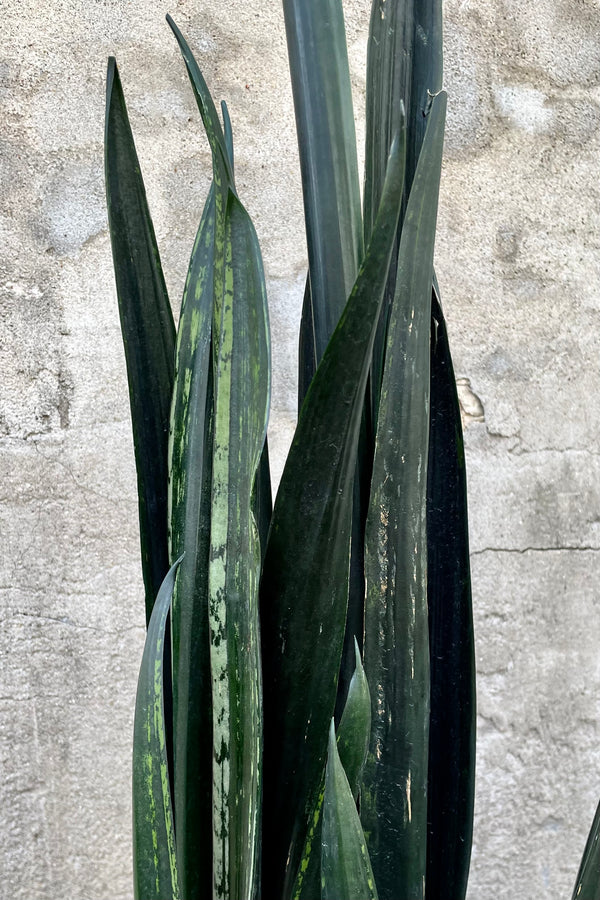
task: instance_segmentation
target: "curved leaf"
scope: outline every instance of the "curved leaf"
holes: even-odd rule
[[[323,819],[321,853],[321,900],[376,900],[378,896],[365,838],[349,783],[340,760],[332,721],[330,729],[323,807]]]
[[[600,803],[597,808],[585,848],[577,877],[574,891],[571,900],[600,900]]]
[[[372,737],[363,783],[361,814],[380,896],[386,900],[424,900],[427,824],[426,794],[429,712],[429,656],[426,582],[426,499],[429,420],[429,336],[433,258],[446,103],[445,95],[440,95],[432,106],[426,138],[407,207],[400,244],[396,290],[389,323],[373,471],[371,502],[367,519],[365,563],[366,582],[364,663],[372,695]]]
[[[387,179],[376,229],[347,306],[308,391],[278,491],[267,546],[261,588],[261,632],[263,656],[265,736],[263,899],[289,897],[317,797],[325,759],[328,725],[334,708],[346,613],[353,486],[359,428],[374,331],[380,307],[399,210],[403,177],[403,149],[396,142],[391,152]]]
[[[111,57],[108,61],[105,133],[105,174],[108,217],[128,378],[138,487],[140,534],[147,623],[160,585],[169,567],[167,533],[167,452],[169,416],[174,373],[175,329],[139,163],[135,148],[115,59]]]
[[[215,170],[215,179],[218,184],[227,184],[233,189],[234,182],[233,173],[233,159],[229,157],[227,142],[224,135],[213,100],[199,67],[185,39],[170,15],[166,15],[166,19],[179,45],[188,73],[194,94],[204,125],[211,149]]]
[[[427,580],[431,673],[431,700],[428,779],[427,900],[465,899],[472,843],[475,767],[476,702],[475,697],[475,663],[470,573],[465,461],[459,405],[445,322],[435,289],[432,297],[430,419],[427,500]]]
[[[175,837],[166,746],[166,732],[164,702],[164,656],[165,630],[179,559],[168,572],[158,593],[148,628],[138,682],[134,724],[133,757],[133,829],[134,893],[136,900],[180,900],[175,847]]]

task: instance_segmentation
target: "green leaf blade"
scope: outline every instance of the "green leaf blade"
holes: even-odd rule
[[[332,720],[330,731],[323,806],[323,819],[321,853],[321,900],[377,900],[378,896],[366,842],[350,786],[340,759]]]
[[[369,744],[371,719],[371,705],[370,694],[357,643],[354,638],[355,665],[341,719],[336,735],[339,757],[348,781],[355,803],[358,799],[359,788]],[[292,895],[295,900],[310,900],[314,897],[319,897],[321,890],[321,859],[322,809],[325,787],[324,775],[305,842]]]
[[[253,513],[253,488],[265,442],[270,392],[270,354],[266,295],[261,257],[254,228],[240,201],[230,191],[226,208],[220,337],[215,363],[215,419],[211,499],[211,521],[209,573],[209,613],[213,714],[213,897],[251,899],[256,895],[258,883],[258,836],[262,757],[262,725],[258,599],[261,554],[258,528]]]
[[[354,799],[358,800],[360,785],[369,745],[371,728],[371,697],[357,642],[355,637],[355,670],[351,680],[344,709],[337,732],[338,752],[347,777]]]
[[[210,891],[212,879],[212,845],[209,838],[212,827],[212,801],[210,779],[205,775],[211,769],[212,751],[211,724],[212,720],[208,620],[208,573],[210,521],[210,488],[212,471],[213,379],[211,355],[216,192],[212,184],[204,209],[191,257],[182,304],[177,338],[176,377],[171,415],[169,481],[171,559],[185,553],[174,592],[172,616],[174,739],[174,789],[179,868],[182,893],[189,900],[197,900]]]
[[[149,625],[142,658],[137,692],[134,725],[133,756],[133,826],[134,892],[136,900],[180,900],[175,845],[175,837],[166,745],[166,729],[164,702],[164,650],[166,621],[171,601],[179,559],[168,572],[158,593]]]
[[[600,803],[597,808],[584,851],[571,900],[600,900]]]
[[[265,731],[265,759],[263,844],[268,855],[263,866],[263,892],[266,897],[290,896],[320,784],[326,753],[328,725],[333,712],[346,615],[353,486],[359,428],[375,326],[380,308],[398,216],[403,182],[403,150],[397,141],[390,155],[388,175],[377,227],[347,305],[307,394],[277,496],[268,541],[261,588],[261,631],[263,656]],[[281,710],[288,710],[282,722]]]
[[[426,575],[426,499],[429,420],[429,335],[433,256],[446,101],[442,94],[433,103],[425,142],[406,211],[399,252],[396,290],[390,318],[374,459],[371,502],[367,519],[365,569],[367,582],[364,657],[366,675],[372,690],[373,721],[370,751],[363,781],[361,816],[368,839],[374,873],[382,900],[423,900],[425,887],[427,818],[426,798],[429,712],[429,654]]]
[[[356,277],[363,253],[362,224],[355,129],[342,4],[339,0],[284,0],[284,13],[301,164],[314,326],[315,356],[318,363],[336,326]]]
[[[115,60],[111,58],[108,63],[105,134],[105,170],[107,205],[120,315],[127,367],[138,486],[141,551],[146,600],[146,619],[148,623],[156,594],[169,567],[167,529],[168,428],[174,373],[175,329],[139,164],[128,119],[123,93]]]
[[[232,149],[230,139],[230,126],[228,114],[226,113],[226,126],[228,133],[227,140],[224,134],[212,97],[197,62],[194,57],[190,48],[182,34],[170,15],[166,15],[166,19],[179,45],[188,73],[194,94],[202,119],[213,157],[214,175],[217,185],[226,185],[234,190],[233,164],[232,153],[230,158],[229,149]]]
[[[428,795],[427,900],[445,900],[449,896],[463,900],[466,894],[472,842],[475,771],[476,700],[475,695],[475,662],[467,513],[466,472],[460,412],[446,326],[436,290],[433,291],[432,304],[430,423],[427,500],[428,596],[431,673],[431,713],[430,717]]]

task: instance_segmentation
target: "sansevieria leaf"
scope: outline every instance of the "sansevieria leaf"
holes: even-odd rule
[[[212,880],[212,796],[210,779],[206,775],[212,764],[212,714],[209,655],[208,594],[208,567],[210,543],[210,489],[212,468],[213,380],[211,350],[215,224],[215,189],[212,185],[204,210],[192,253],[183,298],[177,336],[176,371],[170,434],[170,537],[171,559],[185,553],[174,592],[172,617],[174,726],[174,788],[179,870],[182,892],[187,900],[198,900],[210,891]]]
[[[108,217],[127,369],[137,474],[142,568],[146,598],[146,623],[149,619],[156,594],[169,567],[167,533],[167,452],[169,419],[174,369],[175,329],[139,163],[127,114],[123,93],[115,60],[111,57],[108,62],[105,134],[105,171]]]
[[[436,97],[429,115],[428,129],[404,219],[398,261],[396,289],[390,317],[373,467],[372,490],[365,539],[365,562],[366,584],[364,663],[372,699],[372,734],[361,794],[361,815],[380,897],[384,900],[425,900],[427,817],[426,791],[429,729],[429,654],[426,567],[427,556],[426,501],[429,424],[430,323],[433,258],[446,103],[445,94]]]
[[[597,808],[587,841],[577,877],[574,891],[571,900],[600,900],[600,803]]]
[[[133,825],[134,891],[136,900],[180,900],[175,845],[175,836],[167,757],[164,700],[164,658],[165,628],[177,570],[181,560],[177,560],[167,574],[157,596],[148,627],[138,682],[134,726],[133,757]]]
[[[341,0],[283,0],[292,87],[299,141],[309,265],[309,285],[305,297],[301,341],[301,362],[308,366],[312,358],[317,365],[341,315],[357,274],[363,251],[362,224],[355,130],[343,11]],[[300,389],[307,387],[308,378],[301,378]]]
[[[350,786],[339,757],[333,721],[330,728],[323,808],[323,820],[321,844],[321,900],[377,900],[378,896],[365,838]]]
[[[475,663],[467,514],[466,473],[460,411],[445,321],[435,288],[432,299],[430,401],[430,431],[428,461],[427,534],[428,596],[431,675],[431,688],[428,785],[427,900],[445,900],[448,896],[463,900],[466,894],[472,841],[474,795],[476,710],[475,695]]]
[[[369,690],[357,643],[355,638],[354,642],[355,656],[355,669],[350,684],[340,723],[336,732],[336,737],[339,756],[355,802],[358,800],[359,787],[369,745],[371,718],[371,703]],[[293,900],[310,900],[314,897],[319,897],[321,889],[321,855],[322,807],[325,788],[325,773],[322,782],[314,812],[311,818],[293,891]]]
[[[208,569],[208,627],[212,706],[212,898],[254,898],[258,884],[258,832],[262,742],[258,607],[258,591],[261,551],[258,527],[254,515],[260,491],[253,491],[265,442],[270,392],[270,359],[268,317],[262,261],[254,228],[235,192],[229,123],[226,116],[226,140],[204,79],[183,36],[169,17],[168,21],[179,42],[212,151],[215,198],[215,219],[213,252],[212,355],[210,371],[213,379],[212,452],[210,475],[210,510],[197,527],[209,528]],[[175,753],[177,779],[178,744]]]
[[[209,567],[209,597],[210,649],[213,703],[213,897],[252,899],[256,894],[258,879],[258,837],[262,742],[262,725],[258,599],[261,552],[258,528],[253,513],[252,491],[265,441],[270,391],[270,365],[266,295],[261,258],[256,235],[248,215],[235,195],[230,192],[226,209],[221,334],[216,362],[214,439],[211,506],[211,543]]]
[[[374,331],[380,307],[400,204],[404,163],[403,148],[396,141],[391,152],[383,198],[372,241],[343,314],[308,390],[277,495],[264,563],[261,592],[261,620],[263,655],[265,743],[263,814],[263,900],[278,900],[290,896],[319,790],[325,759],[329,722],[333,713],[346,615],[353,485],[359,428]]]

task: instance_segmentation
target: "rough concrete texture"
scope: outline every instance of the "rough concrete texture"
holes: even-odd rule
[[[275,364],[271,441],[278,473],[295,417],[294,356],[305,263],[297,158],[280,4],[246,0],[222,4],[156,0],[1,0],[0,137],[0,371],[0,755],[1,900],[123,900],[131,896],[130,749],[135,686],[144,633],[138,556],[135,484],[126,384],[103,196],[102,163],[104,72],[110,52],[119,62],[171,296],[178,305],[189,253],[209,180],[209,155],[178,51],[163,20],[169,10],[194,46],[213,92],[230,103],[236,139],[239,190],[256,222],[269,280]],[[479,702],[478,782],[470,900],[568,898],[600,789],[600,421],[598,347],[600,316],[600,5],[598,0],[548,0],[522,5],[504,0],[446,0],[446,80],[450,101],[437,262],[467,425]],[[368,0],[347,0],[347,22],[361,143]]]

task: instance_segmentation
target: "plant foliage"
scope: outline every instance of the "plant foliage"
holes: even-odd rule
[[[116,64],[109,61],[106,120],[106,181],[110,228],[129,384],[140,501],[140,527],[148,628],[137,697],[134,742],[134,869],[137,900],[255,900],[460,900],[465,896],[472,831],[474,752],[474,666],[464,463],[459,409],[433,260],[446,102],[442,84],[440,0],[374,0],[369,34],[365,200],[361,208],[352,98],[341,0],[283,0],[299,143],[309,265],[299,344],[299,419],[273,509],[266,442],[270,393],[270,340],[264,270],[255,230],[236,188],[231,126],[225,105],[221,120],[188,42],[171,19],[211,149],[212,181],[191,256],[176,335]]]

